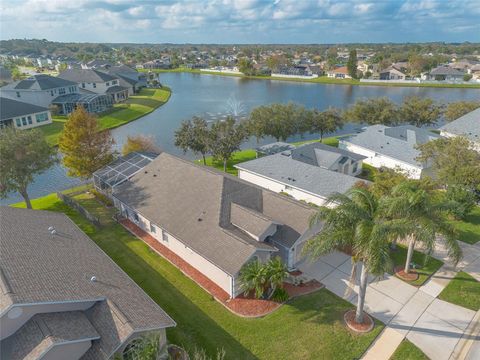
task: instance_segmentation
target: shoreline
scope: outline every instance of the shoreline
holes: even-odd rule
[[[409,83],[404,84],[400,83],[384,83],[380,81],[376,82],[361,82],[358,80],[349,79],[343,80],[334,79],[322,76],[313,79],[293,78],[276,77],[268,76],[248,76],[243,74],[225,73],[213,71],[201,71],[196,69],[180,68],[173,69],[138,69],[139,72],[146,72],[150,71],[156,73],[188,73],[210,75],[225,76],[234,77],[257,80],[272,80],[277,81],[300,82],[317,84],[334,85],[372,86],[399,87],[419,87],[442,88],[455,88],[476,89],[480,89],[480,84],[446,84],[424,83],[413,84]]]

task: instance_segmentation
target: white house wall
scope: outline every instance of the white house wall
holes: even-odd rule
[[[419,179],[422,174],[422,169],[413,165],[408,164],[384,155],[377,153],[376,152],[350,143],[345,141],[340,141],[339,148],[353,152],[367,157],[363,162],[377,168],[384,167],[394,169],[399,168],[406,173],[407,176],[414,179]]]
[[[239,178],[264,188],[278,193],[282,192],[286,193],[290,195],[294,198],[298,200],[306,201],[308,203],[312,203],[319,206],[325,205],[326,199],[320,196],[311,194],[307,192],[301,190],[281,183],[275,180],[266,178],[252,173],[245,170],[239,169],[238,174]]]
[[[137,213],[139,219],[138,223],[133,216],[133,210],[129,209],[129,219],[136,224],[153,237],[161,244],[165,246],[192,266],[210,279],[231,296],[232,296],[232,283],[231,276],[194,251],[185,245],[180,241],[167,232],[168,241],[164,241],[162,238],[162,234],[163,230],[155,224],[156,232],[154,233],[150,231],[150,221],[141,215]]]

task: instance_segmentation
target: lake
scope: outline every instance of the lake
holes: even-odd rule
[[[143,134],[154,136],[161,149],[171,153],[192,158],[191,154],[184,154],[174,146],[174,133],[182,121],[196,115],[205,117],[209,122],[226,117],[229,113],[239,116],[248,116],[249,111],[256,106],[276,102],[296,102],[310,108],[314,107],[324,109],[330,107],[346,108],[358,99],[386,96],[399,104],[404,97],[412,95],[431,98],[440,102],[450,102],[462,100],[480,100],[480,89],[409,87],[358,86],[306,83],[272,80],[244,79],[243,78],[189,73],[160,73],[160,81],[172,89],[172,95],[168,103],[142,118],[112,131],[119,149],[128,135]],[[61,165],[57,165],[35,179],[34,183],[29,188],[30,197],[34,198],[79,184],[79,180],[67,176],[65,170]],[[23,200],[19,195],[13,194],[6,199],[1,200],[0,204],[7,204]],[[358,125],[349,124],[337,134],[352,133]],[[253,139],[243,144],[244,148],[255,146],[257,142]],[[273,139],[263,139],[261,143],[270,143]],[[306,140],[317,135],[305,135]],[[299,140],[299,136],[288,140]]]

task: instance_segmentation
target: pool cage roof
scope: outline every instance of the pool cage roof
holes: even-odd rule
[[[108,165],[97,171],[93,174],[95,186],[96,185],[103,189],[108,188],[112,188],[121,183],[122,183],[140,171],[152,161],[159,154],[142,152],[143,153],[135,152],[130,153],[130,154],[120,157]]]
[[[86,103],[90,103],[95,100],[104,97],[108,96],[107,95],[99,94],[65,94],[67,95],[62,95],[56,98],[51,102],[55,104],[77,103],[82,103],[82,104]]]

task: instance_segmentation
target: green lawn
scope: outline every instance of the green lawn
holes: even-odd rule
[[[99,214],[105,225],[98,230],[78,213],[65,205],[54,194],[32,201],[34,208],[63,212],[69,216],[135,281],[177,322],[177,327],[166,331],[169,341],[183,346],[190,350],[196,347],[204,348],[212,357],[218,348],[224,348],[228,359],[359,359],[384,326],[379,323],[371,333],[361,335],[353,334],[347,330],[343,322],[343,315],[346,310],[352,308],[350,304],[324,289],[313,294],[297,298],[266,317],[258,319],[245,319],[232,314],[196,284],[168,262],[154,252],[144,243],[134,237],[120,226],[112,221],[108,210],[103,209]],[[77,199],[91,211],[99,211],[100,204],[86,195],[84,200],[80,194]]]
[[[407,283],[416,286],[420,286],[424,284],[429,278],[432,274],[436,272],[443,264],[441,261],[432,257],[429,257],[425,265],[425,255],[418,251],[414,251],[414,253],[412,261],[420,267],[415,269],[419,275],[419,278],[415,281]],[[391,252],[391,256],[395,266],[404,266],[406,261],[407,253],[407,248],[402,245],[397,245],[397,249]]]
[[[461,221],[452,221],[459,233],[459,240],[470,244],[474,244],[480,240],[480,206],[476,206],[472,212],[467,216],[465,220]]]
[[[227,173],[237,176],[239,171],[234,167],[234,165],[251,160],[256,159],[256,151],[253,149],[247,149],[235,152],[231,159],[227,163]],[[322,142],[327,145],[338,147],[339,139],[347,135],[343,135],[341,136],[336,136],[324,138]],[[223,172],[223,163],[221,162],[214,161],[212,157],[210,156],[206,158],[206,165],[213,167]],[[293,142],[292,144],[297,146],[305,144],[320,141],[318,140],[306,140],[304,141]],[[203,165],[203,160],[201,159],[196,162]]]
[[[465,272],[459,272],[440,294],[438,298],[445,301],[476,311],[480,310],[480,282]]]
[[[114,104],[113,108],[99,115],[98,119],[101,129],[112,129],[120,126],[137,119],[151,112],[168,101],[172,91],[166,87],[159,89],[150,89],[144,88],[136,95],[131,95],[125,103]],[[55,117],[52,124],[46,125],[39,128],[44,134],[48,143],[53,146],[58,145],[58,139],[63,129],[66,117]]]
[[[151,70],[149,69],[139,70],[144,72],[151,71],[159,73],[176,72],[181,72],[203,74],[209,75],[228,76],[239,77],[251,79],[274,80],[298,82],[303,82],[325,84],[353,85],[368,86],[408,87],[430,87],[453,88],[480,88],[480,85],[476,84],[458,84],[414,83],[388,83],[380,81],[376,82],[360,82],[359,80],[351,79],[338,79],[330,78],[327,76],[322,76],[313,79],[293,78],[288,78],[269,76],[248,76],[241,74],[223,73],[212,71],[201,71],[197,69],[181,68],[177,68],[173,69],[157,69]]]
[[[401,343],[394,353],[390,358],[390,360],[429,360],[429,358],[417,347],[409,341],[405,339]]]

